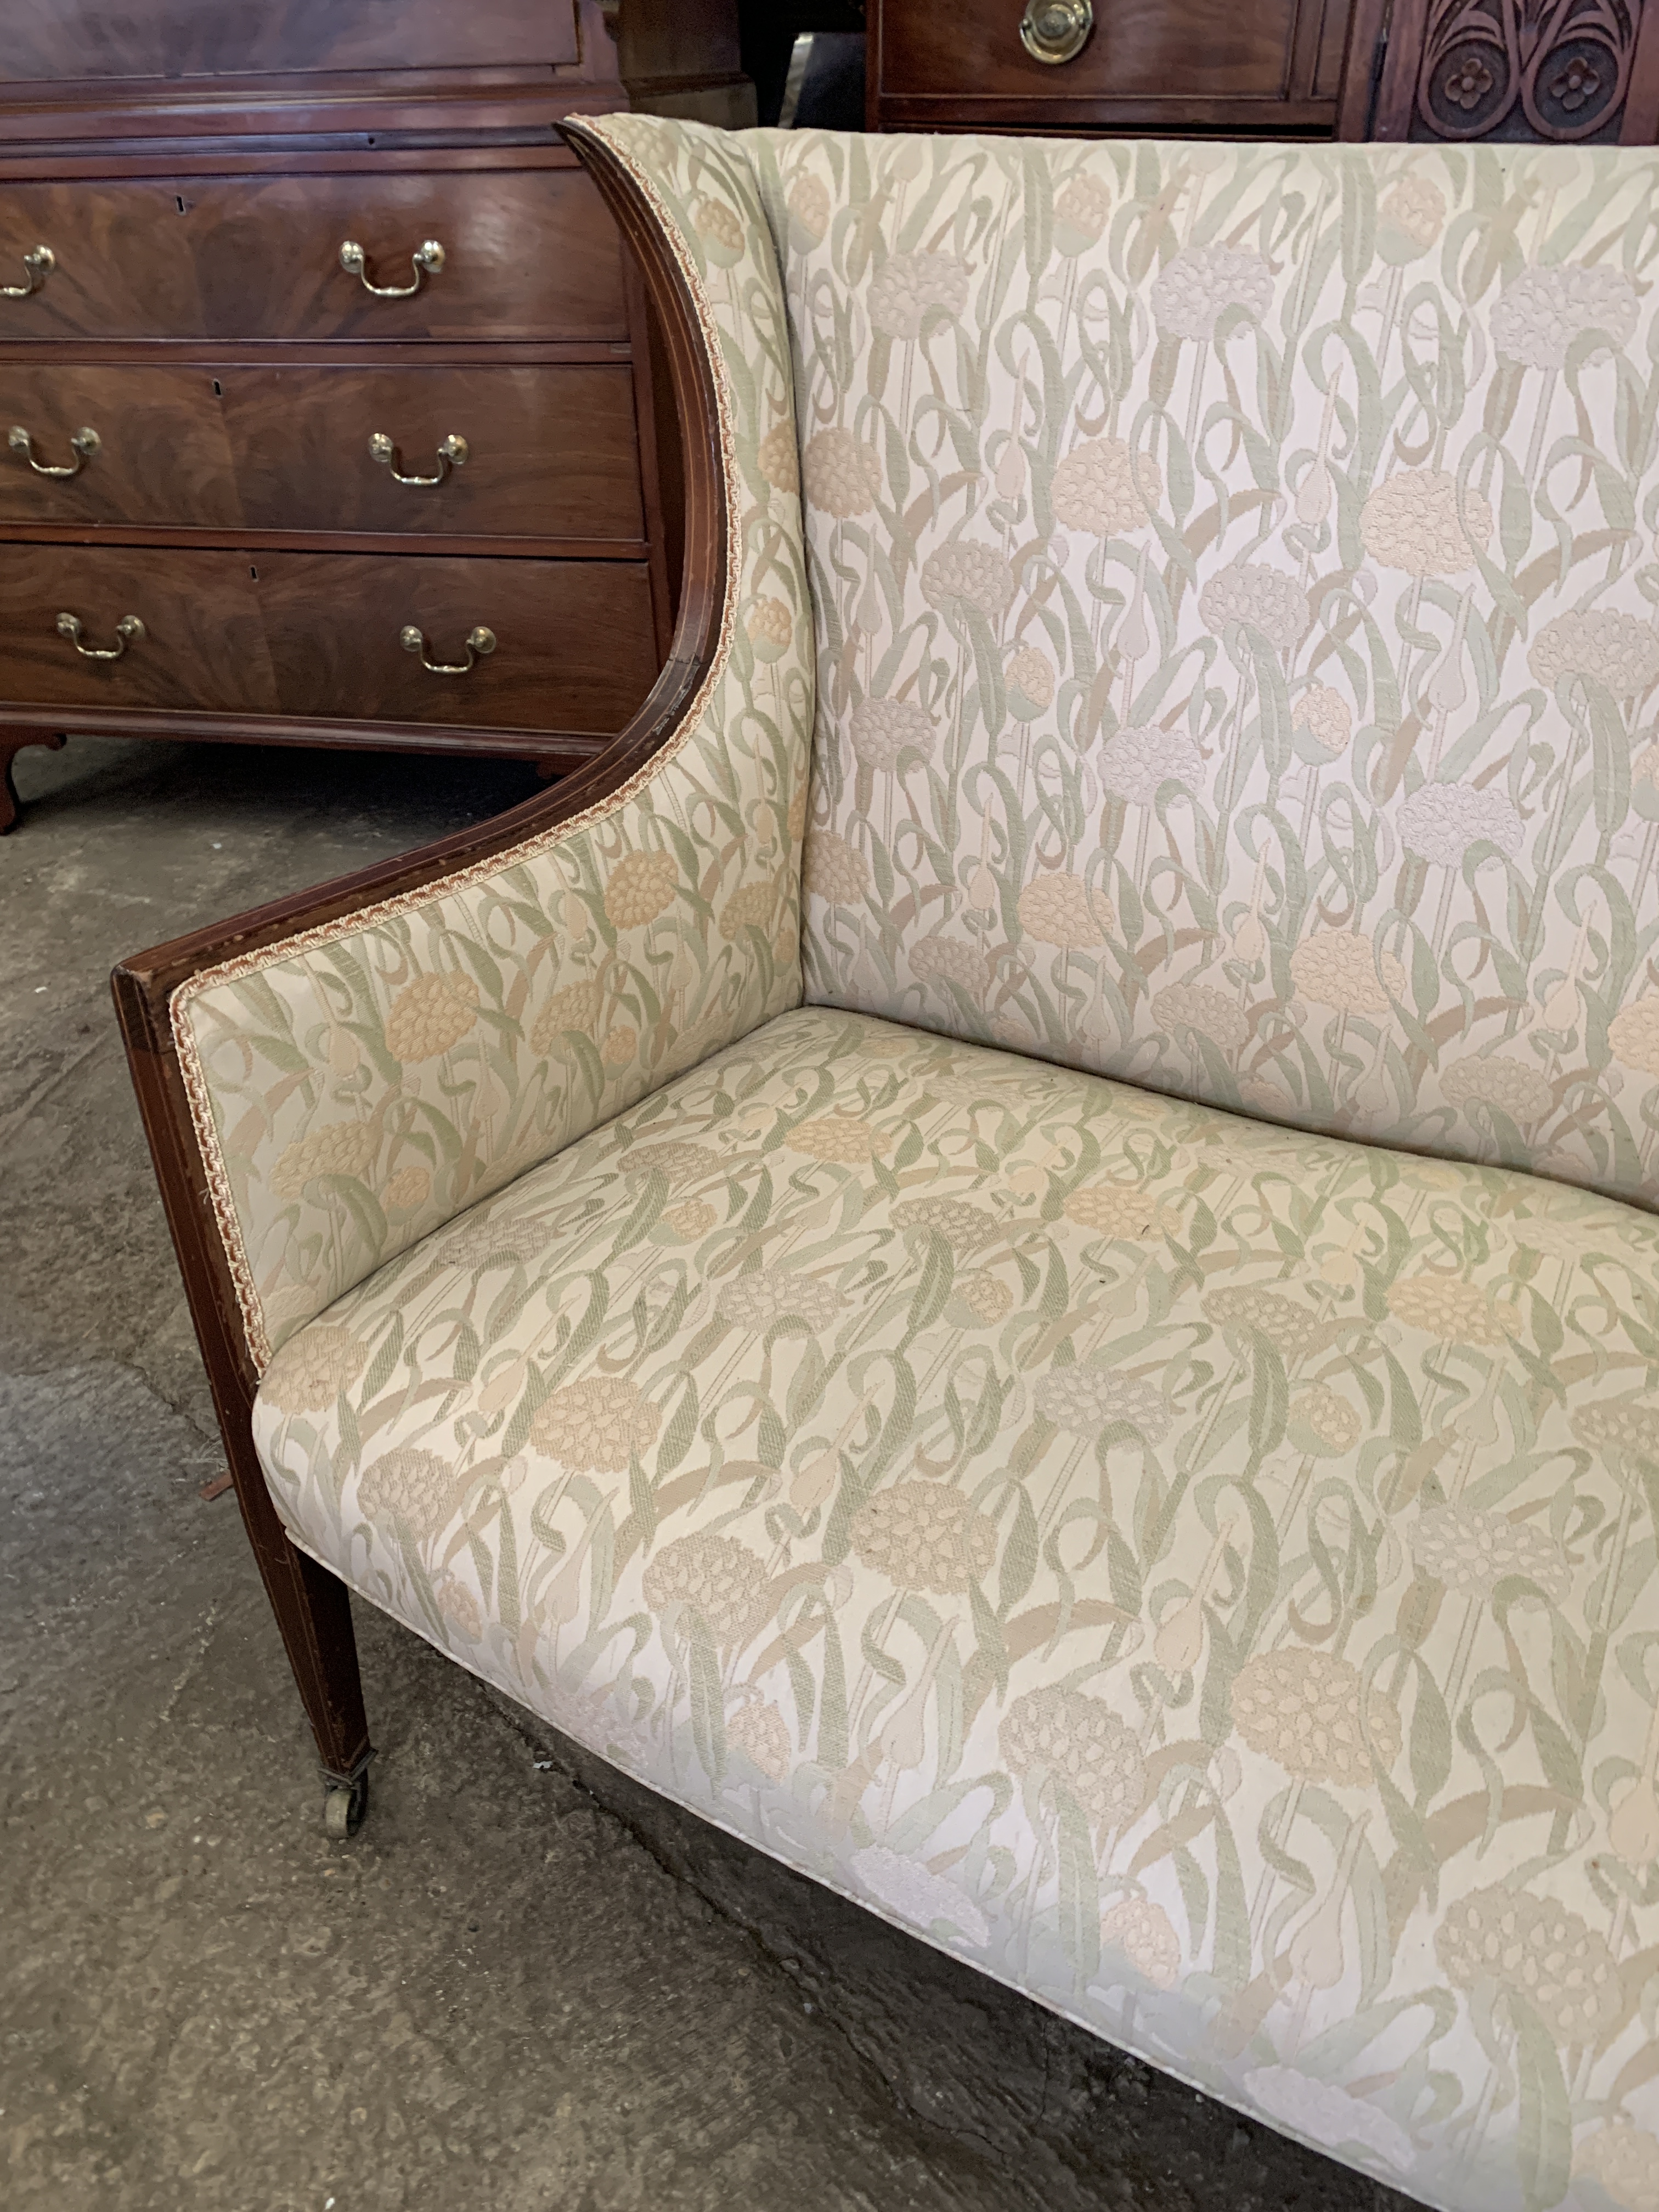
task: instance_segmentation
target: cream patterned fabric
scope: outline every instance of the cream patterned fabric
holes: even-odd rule
[[[1513,1165],[1659,1202],[1657,627],[1659,155],[1608,149],[1303,147],[849,137],[757,133],[747,141],[787,273],[820,676],[805,954],[807,994],[1292,1122]]]
[[[662,1792],[1164,2067],[1437,2205],[1647,2210],[1659,2175],[1659,1578],[1654,1514],[1659,1493],[1659,1225],[1620,1204],[1501,1169],[1457,1166],[1269,1127],[831,1009],[800,1009],[751,1034],[375,1273],[281,1350],[260,1389],[256,1435],[275,1497],[297,1540],[375,1604]]]
[[[812,698],[812,659],[796,490],[777,459],[794,448],[787,352],[776,268],[741,149],[720,135],[672,132],[623,116],[592,126],[648,167],[650,189],[699,302],[724,410],[731,557],[721,649],[682,740],[616,799],[472,871],[200,975],[173,996],[173,1024],[252,1346],[260,1358],[386,1259],[734,1036],[799,1000],[798,890]]]

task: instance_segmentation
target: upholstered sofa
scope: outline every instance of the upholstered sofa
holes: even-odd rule
[[[735,135],[623,116],[570,131],[647,270],[686,433],[686,554],[676,651],[647,709],[604,762],[497,823],[127,963],[115,988],[243,1509],[318,1738],[336,1833],[362,1816],[369,1753],[347,1589],[631,1774],[844,1894],[1212,2094],[1437,2206],[1659,2206],[1659,156],[1606,149],[1279,147]]]

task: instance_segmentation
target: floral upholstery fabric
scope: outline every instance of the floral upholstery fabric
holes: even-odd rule
[[[658,1790],[1165,2068],[1428,2201],[1467,2209],[1650,2207],[1659,2173],[1659,1224],[1620,1203],[1500,1168],[1451,1164],[1242,1120],[1074,1072],[830,1009],[799,1008],[727,1048],[380,1269],[281,1349],[259,1391],[256,1437],[295,1539],[374,1602]]]
[[[812,702],[812,653],[795,491],[777,483],[776,452],[793,446],[791,386],[778,275],[745,161],[736,142],[615,117],[592,125],[632,164],[648,155],[649,191],[697,299],[724,414],[730,558],[720,650],[681,741],[611,803],[461,875],[198,976],[173,996],[173,1021],[250,1339],[259,1359],[373,1268],[718,1046],[799,1000],[798,889]]]
[[[787,276],[820,679],[804,953],[808,1000],[867,1010],[1298,1124],[1516,1166],[1659,1202],[1659,871],[1657,379],[1656,155],[1610,149],[1282,146],[842,137],[808,131],[747,139]]]

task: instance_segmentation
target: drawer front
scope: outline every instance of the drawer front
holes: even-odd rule
[[[619,728],[642,702],[656,672],[648,581],[643,563],[289,554],[258,556],[258,593],[282,711],[299,715],[611,733]],[[494,633],[496,647],[461,675],[434,674],[400,640],[410,624],[424,632],[426,658],[455,667],[466,661],[468,634],[481,626]]]
[[[490,339],[513,337],[623,343],[628,337],[620,240],[592,184],[578,170],[182,179],[176,187],[139,181],[0,184],[0,287],[33,286],[22,297],[0,297],[0,340],[75,337]],[[414,284],[413,255],[429,239],[443,246],[443,263],[404,296],[376,297],[339,259],[343,243],[361,245],[369,280],[390,288]],[[52,257],[49,268],[24,260],[40,246]]]
[[[1022,112],[1038,102],[1052,109],[1057,128],[1072,102],[1168,102],[1283,101],[1304,70],[1297,68],[1299,51],[1318,37],[1322,8],[1313,0],[1258,0],[1241,8],[1235,0],[1095,0],[1093,30],[1080,51],[1061,63],[1040,60],[1027,52],[1021,40],[1022,0],[969,0],[952,15],[948,36],[932,11],[888,1],[880,10],[880,91],[890,97],[945,96],[965,100],[975,115],[1001,101],[1018,102]],[[1334,9],[1346,17],[1346,0]]]
[[[206,335],[228,338],[483,339],[516,337],[621,342],[628,337],[620,240],[586,175],[574,170],[240,178],[183,186]],[[442,267],[422,272],[418,286],[397,297],[375,296],[365,286],[414,287],[414,256],[428,240],[442,246]],[[363,249],[362,275],[341,266],[341,246],[349,241]]]
[[[221,372],[225,422],[245,522],[256,528],[638,540],[644,535],[630,370],[621,366],[565,368],[227,368]],[[389,462],[370,449],[375,438],[392,441]],[[398,483],[397,474],[440,478],[437,483]],[[465,458],[452,461],[458,439]]]
[[[277,704],[249,558],[234,552],[158,552],[146,549],[81,548],[18,544],[0,547],[0,696],[10,702],[267,713]],[[80,644],[98,653],[123,649],[115,659],[88,659],[56,626],[60,613],[77,617],[83,627]],[[136,616],[143,635],[122,640],[118,624]]]
[[[230,453],[211,370],[0,363],[0,521],[139,523],[182,526],[235,526],[240,519]],[[41,471],[75,468],[71,477],[41,474]]]
[[[0,183],[0,285],[9,289],[33,283],[25,296],[0,296],[0,343],[13,339],[195,336],[204,328],[183,191],[145,182]],[[44,246],[51,258],[50,268],[29,270],[23,258]]]
[[[388,69],[410,70],[526,64],[568,64],[578,58],[574,0],[490,0],[465,7],[443,0],[272,0],[258,8],[228,6],[225,0],[149,0],[137,9],[129,0],[16,0],[5,9],[6,38],[0,48],[0,82]]]

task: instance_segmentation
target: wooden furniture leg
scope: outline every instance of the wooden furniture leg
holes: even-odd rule
[[[63,748],[66,739],[62,732],[43,730],[0,730],[0,835],[7,834],[18,824],[21,810],[12,776],[12,763],[17,752],[27,746],[37,745],[56,750]]]

